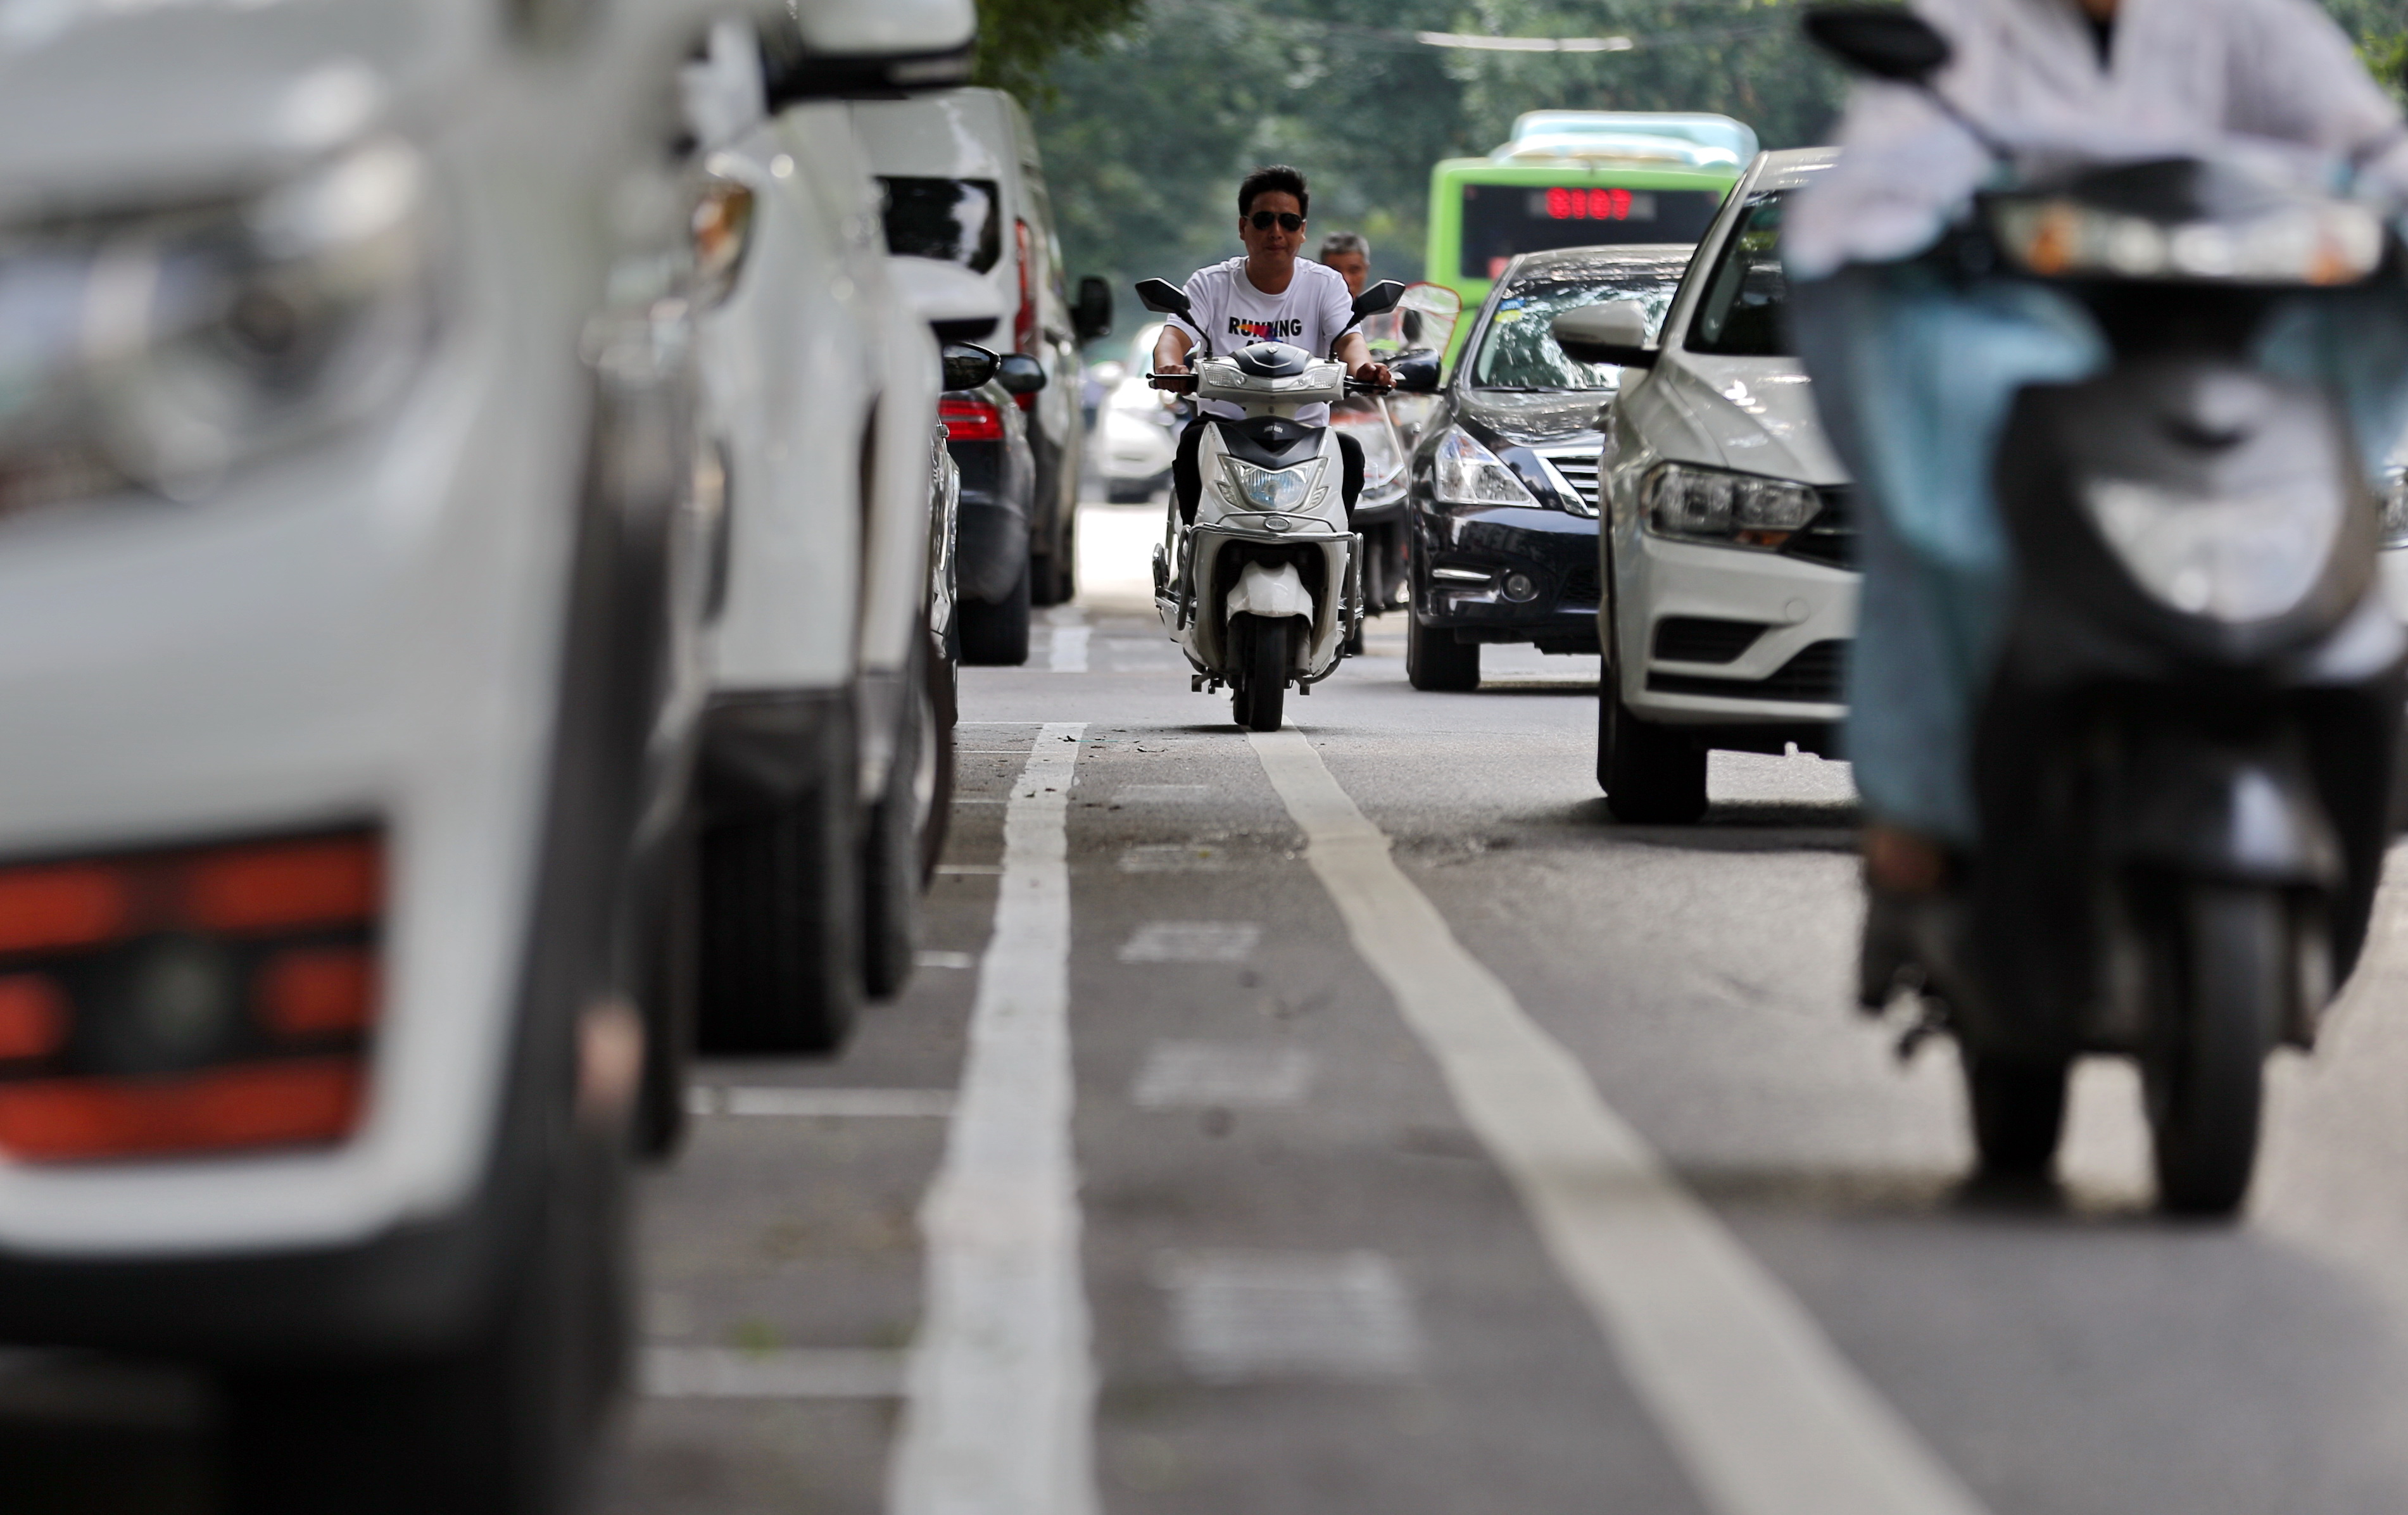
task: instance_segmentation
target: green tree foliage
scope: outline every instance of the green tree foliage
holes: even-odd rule
[[[1748,121],[1770,148],[1825,141],[1845,79],[1798,38],[1796,0],[1150,0],[1133,21],[1062,28],[1075,45],[1051,54],[1047,95],[1031,96],[1071,274],[1100,273],[1112,279],[1125,311],[1129,281],[1146,277],[1182,278],[1199,264],[1236,253],[1234,186],[1252,165],[1284,161],[1304,169],[1312,183],[1312,234],[1350,228],[1369,236],[1381,277],[1421,276],[1429,167],[1440,157],[1484,155],[1506,137],[1518,113],[1541,108],[1717,110]],[[2379,74],[2395,84],[2408,57],[2408,0],[2325,0]],[[1412,40],[1415,30],[1522,36],[1630,36],[1630,50],[1584,53],[1496,52],[1432,48]],[[1028,17],[1072,9],[1125,20],[1134,0],[982,0],[983,16],[999,6],[1026,7]]]
[[[1058,57],[1067,51],[1091,50],[1108,36],[1128,26],[1136,18],[1144,0],[977,0],[979,36],[973,77],[976,83],[1010,90],[1026,101],[1042,101],[1054,96],[1048,74]]]

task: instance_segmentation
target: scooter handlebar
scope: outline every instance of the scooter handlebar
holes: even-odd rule
[[[1197,388],[1197,376],[1191,372],[1153,372],[1146,376],[1150,388],[1176,393],[1194,393]]]
[[[1395,389],[1394,380],[1363,380],[1349,377],[1344,380],[1345,393],[1389,393]]]

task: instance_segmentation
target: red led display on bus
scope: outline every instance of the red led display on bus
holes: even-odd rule
[[[1629,190],[1619,188],[1577,189],[1555,188],[1544,192],[1547,216],[1556,221],[1574,220],[1622,221],[1630,218],[1634,197]]]

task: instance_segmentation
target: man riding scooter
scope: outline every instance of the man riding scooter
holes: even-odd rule
[[[1303,174],[1291,166],[1273,165],[1257,168],[1240,184],[1238,230],[1246,254],[1199,270],[1183,286],[1192,314],[1168,320],[1154,350],[1156,373],[1185,373],[1188,354],[1199,340],[1225,354],[1252,342],[1273,340],[1337,358],[1355,379],[1386,385],[1391,378],[1355,330],[1349,284],[1335,268],[1297,259],[1304,240],[1310,191]],[[1183,520],[1193,522],[1201,484],[1197,460],[1205,424],[1211,416],[1238,417],[1240,407],[1222,402],[1205,402],[1181,433],[1173,467],[1174,496]],[[1341,433],[1338,440],[1343,459],[1343,498],[1350,512],[1362,487],[1363,463],[1359,445]],[[1327,424],[1327,406],[1306,407],[1296,418],[1306,426]]]
[[[1809,17],[1809,32],[1867,73],[1842,122],[1841,160],[1790,207],[1784,234],[1797,342],[1833,441],[1860,484],[1863,590],[1846,738],[1866,812],[1864,1001],[1877,1007],[1900,982],[1934,991],[1963,1050],[1978,1148],[1991,1172],[2044,1170],[2055,1150],[2071,1055],[2126,1050],[2142,1061],[2164,1204],[2214,1213],[2239,1204],[2254,1151],[2262,1051],[2312,1036],[2315,1013],[2356,958],[2385,841],[2400,696],[2400,633],[2366,613],[2372,519],[2365,482],[2408,417],[2408,300],[2396,237],[2368,206],[2408,189],[2408,129],[2330,19],[2307,0],[1917,0],[1915,14],[1833,6]],[[2028,964],[2070,937],[2076,965],[2054,980]],[[2215,1010],[2255,974],[2265,1004]]]

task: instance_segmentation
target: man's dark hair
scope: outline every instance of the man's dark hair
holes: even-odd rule
[[[1299,170],[1283,164],[1258,167],[1245,178],[1239,188],[1238,200],[1241,218],[1251,214],[1254,199],[1263,193],[1283,193],[1293,195],[1297,201],[1299,214],[1309,215],[1309,193],[1305,177]]]

